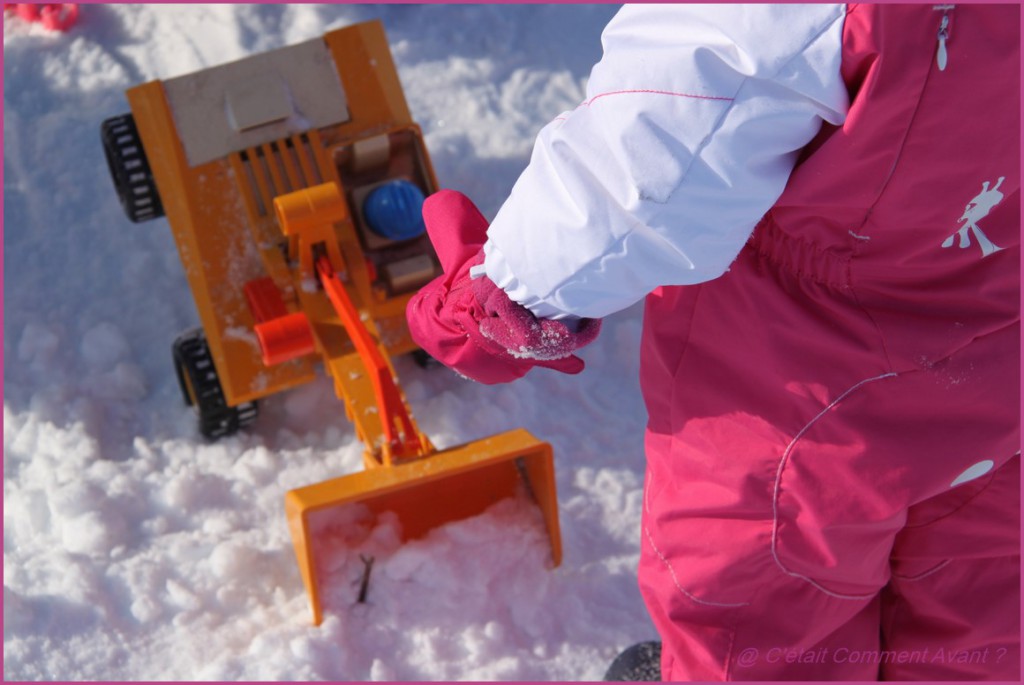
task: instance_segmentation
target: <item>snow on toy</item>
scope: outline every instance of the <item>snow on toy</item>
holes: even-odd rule
[[[211,440],[231,434],[256,420],[259,399],[313,380],[317,362],[323,363],[364,447],[365,470],[287,492],[286,512],[301,573],[317,625],[322,614],[311,520],[317,512],[348,505],[397,514],[405,539],[417,538],[439,525],[479,513],[498,500],[525,491],[542,509],[556,566],[561,554],[551,446],[520,429],[438,452],[418,428],[397,383],[391,356],[418,352],[406,325],[405,308],[417,289],[441,272],[423,225],[420,206],[438,186],[420,130],[412,119],[379,21],[338,29],[314,40],[171,79],[142,84],[126,91],[131,113],[106,120],[100,128],[112,179],[125,212],[134,223],[167,216],[203,327],[180,336],[173,345],[174,363],[186,403],[197,408],[200,432]]]
[[[78,3],[46,4],[23,3],[5,3],[4,10],[13,10],[18,17],[26,21],[41,23],[47,30],[60,31],[65,31],[69,29],[77,22],[79,11]]]

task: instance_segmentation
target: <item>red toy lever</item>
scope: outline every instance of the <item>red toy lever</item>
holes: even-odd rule
[[[322,256],[316,262],[317,271],[324,289],[370,375],[381,419],[384,436],[394,456],[407,458],[419,455],[421,451],[419,436],[396,385],[389,365],[361,320],[358,312],[328,259]]]

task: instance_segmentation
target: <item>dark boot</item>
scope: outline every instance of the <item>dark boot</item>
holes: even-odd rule
[[[661,681],[661,675],[660,668],[661,642],[641,642],[628,648],[617,656],[609,667],[603,679],[605,681]]]

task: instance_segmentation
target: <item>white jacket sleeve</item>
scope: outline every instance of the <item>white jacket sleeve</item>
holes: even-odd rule
[[[541,317],[602,317],[633,304],[658,286],[691,284],[714,279],[728,269],[759,219],[778,200],[801,150],[818,132],[822,122],[842,123],[849,100],[840,75],[841,37],[845,5],[641,5],[622,8],[603,33],[604,58],[593,68],[584,103],[549,123],[538,136],[530,162],[489,228],[484,271],[514,299]]]

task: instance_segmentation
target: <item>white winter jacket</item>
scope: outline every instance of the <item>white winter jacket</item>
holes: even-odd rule
[[[633,304],[658,286],[694,284],[716,278],[727,270],[760,218],[778,199],[803,147],[815,136],[823,122],[842,124],[849,100],[840,75],[841,39],[845,5],[815,5],[640,5],[623,7],[603,32],[604,58],[593,68],[584,103],[554,119],[539,133],[530,162],[489,228],[484,271],[514,299],[541,317],[603,317]]]

